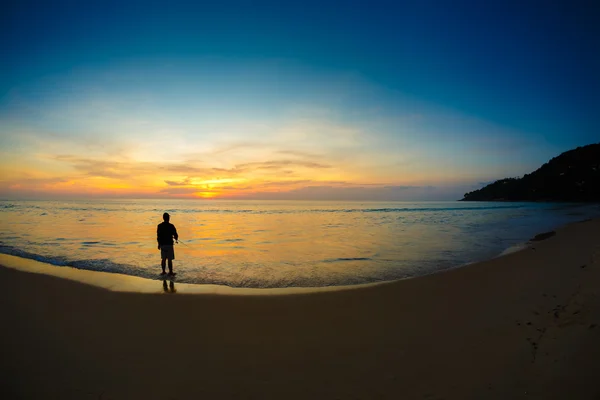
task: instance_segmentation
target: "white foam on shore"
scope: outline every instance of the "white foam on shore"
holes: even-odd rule
[[[531,244],[528,242],[526,243],[519,243],[509,247],[497,256],[500,257],[509,254],[511,254],[525,249]]]

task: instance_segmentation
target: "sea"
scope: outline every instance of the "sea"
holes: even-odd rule
[[[567,223],[600,216],[599,205],[497,202],[353,202],[317,201],[134,200],[32,201],[0,200],[0,252],[49,263],[59,268],[67,266],[82,269],[130,275],[160,280],[160,252],[157,248],[156,229],[166,211],[179,232],[180,243],[175,245],[174,267],[178,282],[258,288],[309,287],[361,284],[421,276],[495,257],[519,248],[536,234],[554,229]]]

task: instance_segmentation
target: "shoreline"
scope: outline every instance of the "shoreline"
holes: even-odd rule
[[[58,266],[30,259],[0,253],[0,268],[15,270],[21,272],[49,276],[114,292],[148,294],[164,292],[162,285],[164,281],[175,283],[177,293],[197,295],[231,295],[238,296],[283,295],[287,294],[292,295],[305,293],[332,292],[388,283],[395,281],[386,281],[354,285],[338,286],[312,287],[255,288],[233,287],[223,285],[209,284],[180,283],[167,277],[163,279],[151,279],[117,273],[87,270],[66,266]]]
[[[363,283],[361,284],[304,287],[257,288],[245,287],[237,287],[215,284],[181,283],[166,276],[162,279],[153,279],[113,272],[98,271],[81,269],[69,266],[59,266],[44,262],[8,254],[0,253],[0,268],[6,268],[28,273],[36,273],[68,280],[116,292],[141,293],[157,293],[164,289],[156,289],[156,282],[173,282],[177,288],[177,292],[188,294],[252,295],[277,295],[325,292],[356,289],[360,288],[397,282],[413,279],[417,279],[483,263],[506,255],[525,250],[531,246],[533,242],[529,241],[509,247],[498,255],[486,260],[471,262],[419,275],[397,279]]]
[[[6,329],[0,330],[0,338],[6,345],[0,348],[0,390],[10,398],[29,399],[243,399],[368,399],[381,398],[436,399],[592,399],[600,395],[597,373],[600,363],[600,219],[566,225],[551,236],[519,252],[421,277],[336,290],[273,296],[225,296],[218,292],[187,296],[183,289],[177,297],[160,290],[161,281],[155,281],[153,292],[139,293],[111,291],[59,277],[0,267],[0,278],[5,285],[0,293]]]

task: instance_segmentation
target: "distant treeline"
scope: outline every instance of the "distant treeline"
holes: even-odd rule
[[[548,162],[535,171],[520,178],[508,178],[499,180],[480,189],[465,194],[462,201],[549,201],[572,202],[600,202],[600,143],[577,148],[563,153]]]

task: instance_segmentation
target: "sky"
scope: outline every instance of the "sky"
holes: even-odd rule
[[[25,1],[8,0],[0,6],[0,198],[113,198],[282,199],[315,200],[452,200],[498,179],[528,174],[565,150],[600,141],[600,44],[599,9],[590,1],[338,1],[267,2],[255,1]]]

